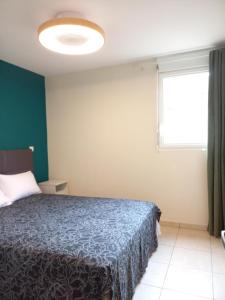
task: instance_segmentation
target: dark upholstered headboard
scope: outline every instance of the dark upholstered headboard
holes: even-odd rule
[[[24,150],[0,150],[0,174],[16,174],[28,171],[33,171],[32,152],[29,148]]]

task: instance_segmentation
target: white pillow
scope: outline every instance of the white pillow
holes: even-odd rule
[[[35,194],[41,193],[41,191],[38,185],[32,172],[28,170],[28,172],[12,175],[4,175],[0,174],[0,189],[11,202],[15,201],[22,198],[30,195]]]
[[[9,197],[8,199],[0,189],[0,207],[2,207],[12,204],[12,203],[9,199]]]

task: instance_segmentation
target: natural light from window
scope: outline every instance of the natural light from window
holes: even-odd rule
[[[159,122],[160,146],[165,147],[206,147],[207,141],[207,122],[208,100],[208,71],[199,71],[197,72],[177,74],[162,73],[159,80],[159,85],[160,89],[159,93],[160,97],[159,101]]]

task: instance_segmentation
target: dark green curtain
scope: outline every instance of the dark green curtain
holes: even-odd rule
[[[208,117],[208,191],[209,213],[209,224],[208,229],[210,234],[218,237],[221,233],[221,229],[225,229],[225,48],[216,50],[210,52],[209,63],[209,82]]]

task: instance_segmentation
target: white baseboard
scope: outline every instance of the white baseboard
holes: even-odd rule
[[[188,229],[202,230],[205,231],[207,230],[207,225],[190,224],[186,223],[182,223],[171,221],[166,221],[162,220],[161,222],[160,220],[160,224],[163,226],[167,226],[179,228]]]

